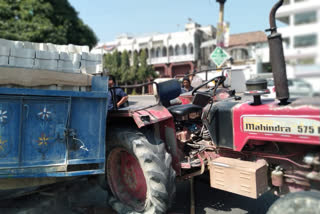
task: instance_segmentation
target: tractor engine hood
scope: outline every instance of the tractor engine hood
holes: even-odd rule
[[[263,101],[262,105],[255,106],[250,102],[241,103],[234,101],[218,102],[212,105],[207,105],[204,110],[203,120],[211,135],[212,139],[217,146],[233,149],[240,152],[250,140],[263,141],[270,141],[294,143],[301,143],[313,145],[319,145],[320,141],[320,99],[312,99],[300,99],[292,102],[291,104],[284,106],[279,105],[277,101]]]

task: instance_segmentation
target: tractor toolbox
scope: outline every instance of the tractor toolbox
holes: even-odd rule
[[[268,190],[267,170],[267,166],[265,162],[261,161],[256,162],[244,161],[232,158],[220,157],[210,162],[209,166],[210,174],[210,184],[212,188],[216,188],[222,190],[234,193],[244,196],[252,198],[257,198]]]

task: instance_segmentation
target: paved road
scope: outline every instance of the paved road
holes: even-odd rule
[[[269,193],[267,193],[257,200],[252,199],[234,194],[222,191],[216,189],[210,188],[207,177],[201,177],[195,180],[195,192],[196,214],[243,214],[247,213],[254,214],[261,214],[266,213],[271,204],[278,198]],[[190,213],[190,185],[188,181],[177,183],[177,195],[176,200],[170,212],[177,213]]]
[[[115,213],[107,204],[108,193],[100,188],[97,184],[86,179],[84,179],[74,182],[65,185],[57,185],[54,189],[39,193],[14,199],[0,201],[0,213],[3,214],[85,214],[113,214]],[[208,184],[206,183],[205,179],[196,179],[195,183],[196,195],[196,214],[225,214],[223,213],[233,214],[254,213],[261,214],[265,213],[270,204],[276,198],[268,194],[257,200],[250,199],[233,194],[209,188]],[[190,186],[188,181],[177,183],[177,196],[172,208],[167,212],[170,214],[180,214],[190,213],[190,199]]]

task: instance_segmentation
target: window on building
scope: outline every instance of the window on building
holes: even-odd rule
[[[164,47],[162,49],[162,57],[166,57],[167,55],[167,49],[168,48]]]
[[[176,45],[175,48],[175,55],[177,56],[181,55],[181,49],[179,45]]]
[[[317,45],[317,35],[315,34],[312,34],[308,35],[298,36],[294,37],[294,46],[295,48],[304,47],[309,47]]]
[[[289,48],[290,46],[290,38],[289,37],[285,37],[284,39],[283,37],[283,43],[284,43],[286,48]]]
[[[190,43],[188,46],[188,54],[191,54],[189,55],[193,54],[194,49],[193,51],[193,45]]]
[[[290,23],[290,17],[288,16],[284,16],[286,17],[282,17],[278,18],[279,21],[285,24],[289,25]]]
[[[295,14],[294,19],[296,20],[294,21],[295,25],[300,25],[305,24],[316,23],[317,21],[317,13],[316,11],[313,11],[309,12]]]
[[[150,54],[151,58],[155,58],[155,51],[153,47],[150,52]]]
[[[174,51],[172,46],[170,46],[169,49],[169,56],[174,56]]]
[[[156,50],[155,58],[156,57],[158,57],[156,58],[161,57],[161,50],[159,46]]]
[[[183,55],[187,55],[187,47],[184,43],[182,46],[182,53]]]
[[[249,58],[248,54],[248,50],[241,48],[237,48],[239,49],[235,49],[231,50],[231,55],[234,61],[240,61],[245,60]]]
[[[297,62],[298,65],[311,65],[315,64],[315,58],[304,58],[302,59],[298,59]]]

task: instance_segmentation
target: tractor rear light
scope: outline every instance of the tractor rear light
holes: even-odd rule
[[[272,92],[276,92],[276,90],[274,86],[272,89]]]

